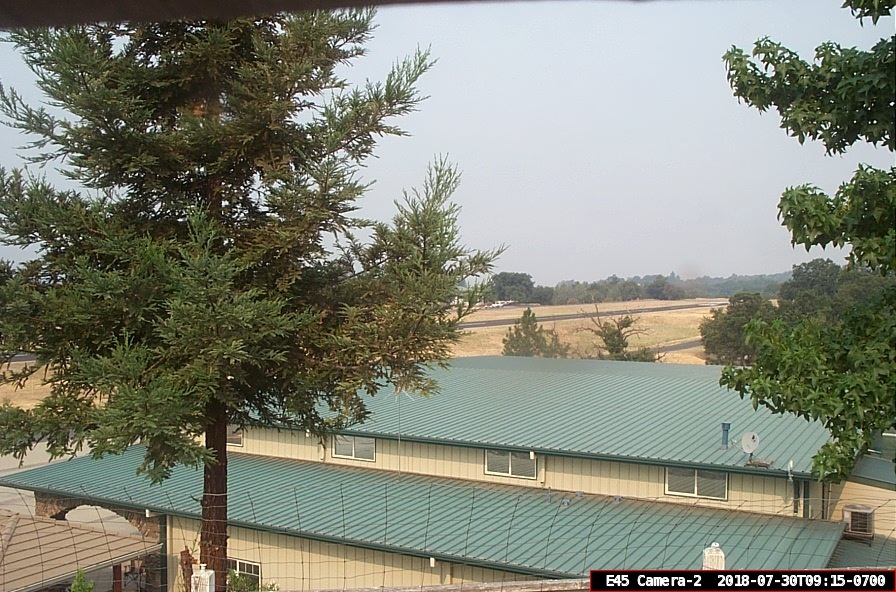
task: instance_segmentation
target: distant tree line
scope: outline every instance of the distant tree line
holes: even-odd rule
[[[717,278],[705,277],[683,280],[673,272],[667,276],[661,275],[636,276],[624,279],[614,275],[602,280],[591,282],[583,282],[571,280],[562,281],[553,287],[534,284],[531,274],[519,272],[501,272],[492,277],[487,294],[493,301],[510,301],[533,304],[550,305],[585,304],[639,300],[643,299],[676,300],[701,297],[710,298],[728,297],[741,292],[755,292],[767,297],[774,297],[782,284],[790,278],[791,272],[769,275],[740,276],[734,275],[727,278]]]

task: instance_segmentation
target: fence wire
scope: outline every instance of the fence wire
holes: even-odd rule
[[[229,505],[244,514],[230,512],[228,564],[243,576],[242,582],[280,590],[345,590],[363,588],[463,586],[488,581],[501,588],[512,583],[562,577],[587,577],[589,569],[700,569],[703,549],[716,541],[726,553],[728,568],[801,569],[818,564],[820,552],[831,546],[830,521],[796,517],[790,504],[757,501],[717,504],[725,509],[707,507],[700,500],[632,499],[526,488],[507,498],[508,487],[470,486],[455,488],[429,487],[422,499],[410,489],[388,486],[375,493],[355,489],[346,481],[328,499],[310,500],[297,485],[276,491],[241,491],[229,495]],[[134,525],[141,521],[136,513],[125,518],[99,506],[80,506],[64,515],[71,528],[64,532],[50,529],[53,521],[35,514],[35,498],[30,492],[0,488],[0,511],[3,552],[0,563],[0,590],[12,590],[25,571],[63,590],[72,582],[59,574],[77,568],[85,570],[99,592],[113,590],[113,578],[118,578],[125,592],[154,592],[166,581],[173,592],[186,592],[184,561],[200,559],[198,519],[172,515],[163,517],[166,558],[161,560],[156,542]],[[833,558],[850,552],[867,566],[896,565],[896,526],[896,500],[850,498],[847,502],[874,507],[877,524],[873,541],[839,544]],[[141,541],[114,574],[109,559],[121,556],[124,541]],[[13,552],[27,543],[30,555],[25,562]],[[800,501],[819,509],[824,500],[809,498]]]

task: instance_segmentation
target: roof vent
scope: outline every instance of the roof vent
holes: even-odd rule
[[[870,506],[851,504],[843,507],[843,519],[847,523],[844,533],[845,538],[871,541],[874,535],[874,528],[873,523],[874,509]]]

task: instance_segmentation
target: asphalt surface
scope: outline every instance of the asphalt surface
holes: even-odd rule
[[[14,362],[32,362],[36,361],[36,356],[32,354],[16,354],[11,361]]]
[[[611,317],[629,314],[637,314],[655,312],[681,310],[700,308],[710,308],[724,306],[729,302],[714,302],[712,303],[663,306],[649,307],[623,311],[614,311],[603,314],[601,316]],[[464,329],[488,327],[512,325],[519,319],[512,318],[510,319],[500,319],[484,321],[475,321],[460,323],[459,327]],[[593,316],[591,313],[578,313],[543,316],[538,317],[539,322],[569,320],[587,318]]]

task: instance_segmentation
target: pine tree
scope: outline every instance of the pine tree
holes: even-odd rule
[[[508,356],[556,358],[561,357],[567,357],[569,350],[569,346],[562,343],[555,331],[545,329],[538,324],[537,319],[531,308],[527,308],[521,316],[508,331],[503,340],[503,355]]]
[[[146,451],[140,471],[159,482],[178,464],[204,467],[200,560],[214,570],[219,591],[226,585],[227,426],[288,426],[320,435],[367,418],[363,397],[390,384],[428,394],[436,388],[425,369],[447,358],[459,324],[477,297],[476,291],[458,292],[462,279],[488,272],[494,252],[470,252],[458,242],[457,208],[448,201],[460,180],[456,169],[441,160],[432,166],[421,190],[407,194],[391,224],[367,222],[352,215],[368,186],[358,178],[359,167],[373,152],[378,136],[404,134],[390,120],[415,110],[422,98],[414,86],[432,63],[425,51],[397,63],[384,82],[353,88],[336,74],[337,68],[362,55],[372,29],[373,12],[307,13],[241,20],[81,26],[67,29],[17,31],[10,34],[54,109],[32,108],[10,89],[0,87],[0,107],[11,125],[33,136],[31,163],[57,161],[81,191],[57,190],[29,172],[0,170],[0,231],[6,244],[37,247],[37,258],[18,267],[0,289],[0,328],[5,352],[33,352],[38,362],[20,373],[6,372],[5,381],[49,380],[52,393],[31,411],[6,405],[0,411],[0,450],[21,457],[43,437],[54,457],[89,447],[92,456],[119,453],[139,441]]]

